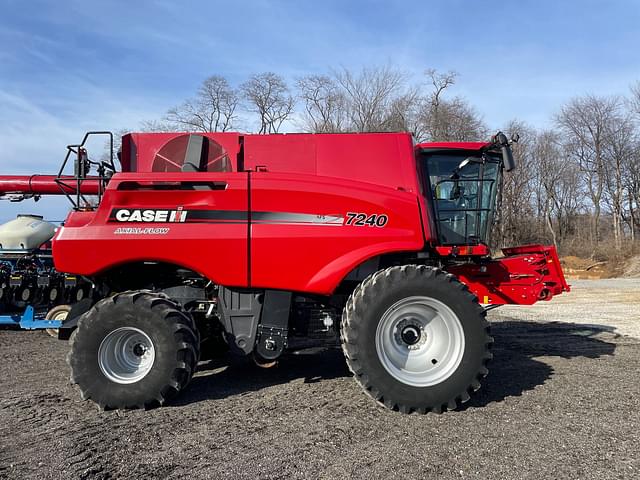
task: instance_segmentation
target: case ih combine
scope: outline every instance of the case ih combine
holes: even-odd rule
[[[56,269],[42,270],[37,277],[78,278],[88,286],[86,298],[63,296],[54,300],[41,294],[40,307],[72,302],[60,335],[73,331],[69,356],[72,382],[78,385],[83,396],[108,409],[160,406],[188,386],[202,351],[230,349],[269,367],[287,350],[340,343],[355,379],[371,397],[389,408],[406,412],[440,412],[466,402],[486,374],[492,340],[485,317],[486,309],[503,304],[532,304],[568,290],[554,247],[531,245],[505,249],[503,257],[492,259],[487,245],[499,202],[503,171],[515,168],[508,139],[500,132],[488,143],[426,143],[415,145],[410,134],[314,134],[258,135],[232,133],[188,134],[133,133],[123,137],[118,172],[114,161],[92,162],[83,145],[95,132],[88,134],[81,145],[71,146],[58,176],[0,177],[0,195],[16,200],[44,195],[66,194],[74,205],[63,225],[53,234],[51,254]],[[7,276],[17,278],[15,261],[6,263]],[[74,175],[63,175],[69,160],[74,159]],[[38,252],[25,250],[22,254],[34,260]]]

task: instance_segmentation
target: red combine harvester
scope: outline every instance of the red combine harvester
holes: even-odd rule
[[[67,194],[74,207],[51,241],[55,269],[91,282],[91,295],[73,304],[60,335],[74,331],[68,360],[72,379],[85,397],[108,409],[160,406],[187,387],[202,353],[227,349],[253,357],[260,366],[272,366],[285,351],[340,343],[355,379],[372,398],[389,408],[406,412],[440,412],[466,402],[486,375],[492,341],[485,316],[487,309],[504,304],[532,304],[569,290],[554,247],[532,245],[503,249],[504,256],[492,260],[487,244],[499,205],[502,175],[515,167],[508,139],[500,132],[487,143],[414,143],[409,133],[260,135],[231,133],[135,133],[123,136],[117,172],[114,161],[93,162],[82,145],[72,146],[58,175],[49,177],[0,177],[0,193],[14,200],[49,194]],[[74,175],[63,176],[67,164],[75,156]]]

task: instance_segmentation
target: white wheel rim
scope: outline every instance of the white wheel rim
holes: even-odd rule
[[[148,335],[138,328],[130,327],[123,327],[110,332],[101,342],[98,353],[98,361],[100,369],[104,375],[112,381],[119,384],[130,384],[138,382],[147,375],[153,366],[155,359],[155,351],[153,343]]]
[[[57,312],[49,319],[51,320],[64,321],[67,317],[69,313],[69,311],[67,310],[61,310]]]
[[[51,320],[64,322],[70,313],[70,309],[60,309],[52,315],[48,314],[46,318],[47,320]],[[47,328],[46,331],[50,336],[57,337],[59,328]]]
[[[377,327],[375,339],[377,355],[380,361],[389,374],[402,383],[417,387],[426,387],[435,385],[444,381],[454,373],[462,361],[465,345],[464,331],[456,314],[445,304],[433,298],[424,296],[412,296],[398,301],[384,313]]]

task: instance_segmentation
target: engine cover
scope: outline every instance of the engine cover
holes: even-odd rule
[[[56,227],[52,224],[43,220],[43,217],[35,215],[19,215],[16,219],[10,221],[0,226],[0,250],[34,250],[53,238]]]

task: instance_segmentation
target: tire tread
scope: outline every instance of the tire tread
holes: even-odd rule
[[[441,413],[448,410],[454,410],[470,399],[470,394],[480,389],[480,382],[489,372],[487,366],[492,357],[490,350],[493,340],[489,333],[489,324],[486,318],[486,312],[480,305],[476,297],[457,277],[438,268],[424,265],[403,265],[390,267],[376,272],[367,277],[357,286],[348,299],[344,308],[341,321],[341,343],[348,367],[357,382],[364,392],[386,408],[404,413]],[[372,384],[363,365],[359,360],[359,353],[357,347],[360,326],[364,320],[360,312],[366,311],[369,298],[376,295],[389,282],[396,281],[403,277],[410,280],[420,276],[427,282],[446,282],[461,292],[465,300],[472,304],[481,321],[485,335],[484,339],[485,349],[481,365],[468,387],[440,405],[436,405],[425,408],[412,408],[385,398],[376,386]]]
[[[165,294],[145,290],[123,292],[99,301],[93,308],[79,318],[77,328],[70,337],[70,350],[66,359],[71,369],[70,379],[71,383],[77,385],[84,400],[94,400],[103,410],[124,408],[129,409],[142,408],[147,409],[165,404],[187,386],[195,372],[199,358],[199,350],[200,338],[194,319],[182,309],[180,305],[172,301]],[[126,303],[154,311],[162,317],[164,321],[172,322],[178,348],[175,368],[166,384],[156,392],[150,392],[146,401],[130,403],[122,402],[105,403],[96,398],[90,387],[78,382],[78,376],[75,372],[82,367],[76,359],[74,353],[78,347],[78,332],[89,335],[92,324],[100,321],[100,317],[108,313],[110,306]]]

